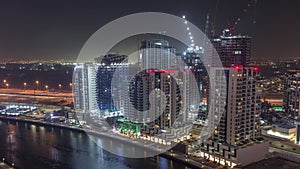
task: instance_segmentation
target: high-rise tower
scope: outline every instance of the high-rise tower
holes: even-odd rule
[[[97,106],[96,95],[96,67],[94,64],[86,63],[87,64],[82,64],[78,65],[74,68],[73,79],[73,84],[74,102],[74,106],[75,110],[79,113],[78,115],[79,121],[84,121],[84,119],[85,113],[89,113],[94,112],[98,110]]]
[[[113,79],[118,82],[122,81],[120,80],[125,80],[128,74],[128,64],[126,63],[122,63],[123,60],[127,58],[127,56],[125,55],[113,54],[108,54],[101,57],[94,59],[98,63],[97,66],[96,86],[97,92],[97,104],[99,109],[102,113],[106,111],[109,112],[113,112],[118,110],[116,109],[121,107],[121,103],[119,102],[123,99],[119,98],[115,98],[115,100],[113,100],[113,94],[118,94],[116,95],[121,96],[118,92],[118,83],[113,85],[117,88],[112,88]]]
[[[172,59],[172,55],[175,55],[175,48],[169,45],[169,42],[165,40],[144,40],[141,42],[140,53],[140,57],[141,67],[145,69],[168,69],[169,67],[174,65],[174,59]]]
[[[284,88],[283,92],[284,94],[283,101],[283,105],[285,112],[286,113],[290,115],[293,119],[297,119],[298,118],[300,114],[300,110],[299,106],[300,106],[299,102],[300,96],[300,70],[288,70],[286,74],[285,73],[284,84]]]
[[[268,143],[264,143],[260,137],[260,130],[258,122],[261,108],[260,105],[260,90],[256,85],[257,68],[250,67],[234,66],[236,67],[224,68],[210,68],[211,87],[209,93],[210,107],[210,111],[208,115],[208,124],[209,128],[212,133],[211,138],[201,144],[201,156],[225,165],[226,164],[232,167],[239,164],[246,165],[252,162],[264,159],[266,154],[268,153]],[[250,153],[257,153],[258,155],[251,156]],[[219,120],[215,118],[219,116]]]
[[[223,35],[219,37],[213,37],[211,41],[215,48],[224,67],[237,66],[249,66],[250,62],[250,58],[251,54],[250,55],[251,45],[251,37],[247,36],[237,35],[238,36],[233,36],[231,35],[229,29],[228,31],[227,29],[223,31]]]

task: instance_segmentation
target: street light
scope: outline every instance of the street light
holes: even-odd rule
[[[58,85],[60,89],[61,91],[62,85],[61,84]]]
[[[36,84],[36,90],[38,90],[39,81],[37,79]]]
[[[4,86],[5,86],[7,82],[8,81],[4,79],[3,82]]]
[[[26,90],[27,83],[25,81],[23,85],[24,85],[24,90]]]
[[[45,85],[45,89],[48,90],[48,85]]]
[[[8,88],[9,87],[9,83],[6,83],[6,87]]]
[[[69,83],[70,89],[72,89],[72,83]]]

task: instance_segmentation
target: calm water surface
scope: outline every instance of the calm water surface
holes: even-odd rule
[[[121,157],[110,153],[102,149],[98,146],[84,133],[49,127],[45,127],[36,125],[28,124],[21,122],[14,122],[0,121],[0,158],[4,157],[10,162],[15,162],[16,168],[33,169],[56,169],[54,168],[71,169],[188,169],[183,164],[160,157],[155,157],[140,159]]]

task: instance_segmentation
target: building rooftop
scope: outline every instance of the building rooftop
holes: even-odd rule
[[[295,126],[289,123],[283,123],[275,126],[278,126],[276,127],[287,129],[291,129],[295,128]]]
[[[300,73],[300,69],[288,69],[287,72],[292,73]]]

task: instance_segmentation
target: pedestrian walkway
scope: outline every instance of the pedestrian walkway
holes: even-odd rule
[[[199,158],[199,159],[195,157],[187,156],[185,154],[175,151],[172,153],[168,151],[163,154],[160,155],[169,159],[178,161],[183,163],[189,167],[197,169],[208,169],[219,168],[222,167],[215,164],[209,162]],[[209,164],[212,165],[214,165],[214,167],[209,166]]]

